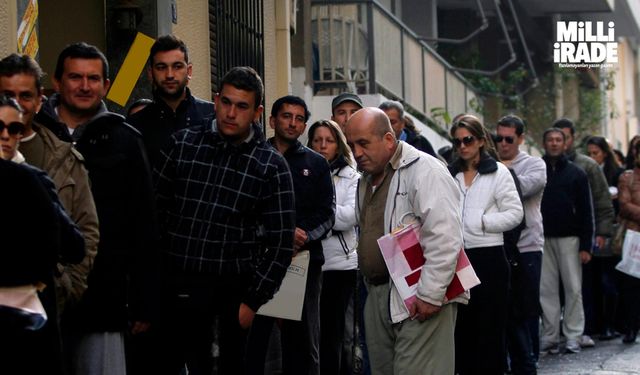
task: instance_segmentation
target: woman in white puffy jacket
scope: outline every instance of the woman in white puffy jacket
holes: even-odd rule
[[[477,118],[471,115],[463,115],[454,123],[450,132],[457,156],[449,168],[459,187],[464,246],[466,253],[482,284],[471,290],[471,298],[468,305],[459,307],[456,325],[455,341],[456,345],[456,370],[458,374],[504,374],[506,359],[506,343],[507,299],[509,284],[509,267],[504,250],[503,232],[513,229],[520,224],[523,218],[523,208],[511,173],[498,159],[488,132]]]
[[[338,124],[330,120],[319,120],[311,126],[308,133],[308,146],[325,157],[330,164],[335,188],[336,200],[336,212],[335,223],[329,236],[322,241],[325,262],[322,268],[323,280],[320,311],[321,315],[321,328],[320,361],[322,374],[340,374],[341,353],[345,327],[345,313],[355,288],[357,265],[357,243],[355,205],[356,192],[359,175],[353,165],[352,153]]]

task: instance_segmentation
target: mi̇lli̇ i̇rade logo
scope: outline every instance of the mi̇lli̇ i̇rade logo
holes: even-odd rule
[[[618,44],[615,40],[614,22],[610,21],[605,26],[605,22],[577,21],[561,21],[557,23],[557,41],[554,45],[553,55],[555,63],[558,63],[560,67],[578,68],[603,67],[609,67],[618,62]]]

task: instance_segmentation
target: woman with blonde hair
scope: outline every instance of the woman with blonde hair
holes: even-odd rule
[[[459,306],[455,333],[456,355],[456,370],[458,374],[503,374],[506,355],[506,339],[507,303],[510,268],[505,254],[503,233],[516,227],[521,223],[523,216],[523,209],[513,177],[505,165],[499,162],[489,134],[478,118],[471,115],[462,115],[453,123],[450,133],[457,156],[448,168],[459,186],[464,246],[470,261],[481,281],[480,285],[472,289],[470,303],[466,306]]]
[[[323,280],[320,312],[321,316],[320,365],[322,374],[340,374],[342,346],[345,328],[345,314],[355,288],[358,264],[356,250],[357,244],[355,206],[356,191],[359,175],[353,165],[353,156],[339,125],[332,120],[318,120],[309,129],[307,146],[324,156],[329,163],[335,187],[336,209],[335,222],[330,235],[322,241],[325,262],[322,268]]]

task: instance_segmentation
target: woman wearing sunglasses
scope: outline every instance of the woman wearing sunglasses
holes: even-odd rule
[[[21,163],[24,162],[24,157],[19,153],[18,149],[19,141],[26,127],[20,122],[19,113],[13,116],[13,112],[17,112],[12,107],[8,106],[2,106],[0,109],[2,119],[7,121],[0,120],[0,139],[1,155],[3,159],[13,161],[17,163]]]
[[[503,232],[513,229],[521,223],[523,216],[523,208],[513,178],[508,170],[498,159],[488,132],[477,118],[471,115],[462,115],[454,123],[450,132],[457,156],[448,168],[459,186],[464,246],[471,263],[482,283],[471,291],[471,300],[467,306],[460,306],[458,312],[455,337],[456,349],[456,369],[459,374],[503,374],[506,355],[505,338],[507,314],[507,298],[509,282],[509,265],[506,258],[504,248]]]

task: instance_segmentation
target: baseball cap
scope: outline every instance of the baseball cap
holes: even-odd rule
[[[361,99],[358,95],[351,93],[341,93],[332,100],[332,112],[338,106],[343,103],[347,101],[350,101],[355,103],[362,108],[364,107]]]

